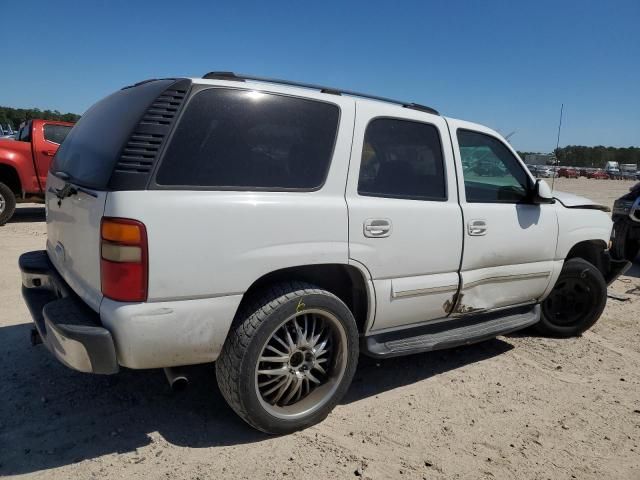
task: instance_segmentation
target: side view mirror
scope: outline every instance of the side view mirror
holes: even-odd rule
[[[533,203],[538,204],[548,204],[555,203],[552,192],[549,186],[545,181],[541,179],[537,179],[534,188]]]

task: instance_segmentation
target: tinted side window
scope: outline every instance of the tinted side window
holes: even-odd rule
[[[436,127],[432,125],[410,121],[385,118],[372,120],[366,129],[358,185],[359,195],[426,200],[446,200],[445,174],[440,136]]]
[[[44,136],[45,140],[58,144],[62,144],[62,143],[71,129],[70,126],[59,125],[45,124],[44,127]]]
[[[26,123],[19,129],[19,131],[18,135],[16,139],[19,141],[30,142],[31,138],[32,122],[30,121]]]
[[[177,127],[157,174],[156,181],[157,185],[239,189],[316,189],[324,183],[332,156],[339,120],[339,109],[335,105],[304,99],[244,90],[212,88],[196,94],[189,103]]]
[[[466,130],[458,130],[457,134],[461,157],[467,202],[476,203],[519,203],[527,200],[529,196],[529,177],[516,158],[503,143],[494,137],[477,132]]]

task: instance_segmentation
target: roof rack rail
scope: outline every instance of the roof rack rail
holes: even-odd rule
[[[436,115],[440,115],[438,111],[432,107],[426,106],[411,102],[406,102],[352,91],[299,82],[263,77],[240,74],[232,72],[218,72],[214,71],[206,74],[201,78],[206,79],[236,81],[243,82],[247,80],[307,88],[321,91],[323,93],[338,95],[344,95],[365,98],[395,104],[407,108],[417,110]]]

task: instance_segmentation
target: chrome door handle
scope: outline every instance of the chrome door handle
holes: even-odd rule
[[[367,219],[364,223],[364,233],[365,237],[377,238],[381,238],[388,237],[391,233],[392,229],[392,225],[390,219]]]
[[[487,225],[485,220],[471,220],[468,224],[468,234],[471,236],[484,236],[487,232]]]

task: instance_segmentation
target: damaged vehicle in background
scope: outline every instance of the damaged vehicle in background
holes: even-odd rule
[[[617,258],[632,261],[637,258],[640,251],[640,183],[638,183],[629,189],[630,191],[615,201],[613,206],[612,217],[614,224],[611,252]]]
[[[47,250],[26,253],[19,258],[24,298],[34,320],[33,342],[41,341],[65,366],[84,372],[113,375],[122,367],[136,369],[164,368],[170,381],[175,383],[179,366],[215,361],[219,390],[233,410],[250,425],[267,433],[286,434],[316,424],[328,415],[350,387],[360,353],[383,359],[474,343],[533,326],[542,334],[560,337],[578,336],[598,321],[607,301],[607,287],[629,263],[612,259],[607,248],[613,226],[605,208],[585,198],[555,192],[542,180],[535,179],[503,136],[485,126],[442,116],[431,107],[330,88],[214,71],[201,78],[151,80],[124,88],[95,104],[77,123],[59,149],[47,179]]]

